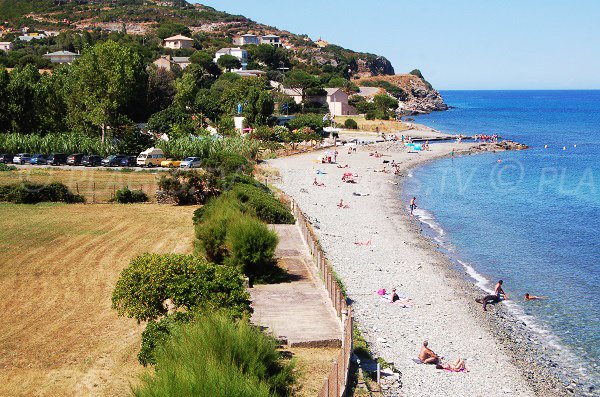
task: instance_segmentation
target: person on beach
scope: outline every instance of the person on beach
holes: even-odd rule
[[[391,302],[393,303],[399,300],[400,300],[400,298],[397,293],[395,288],[393,288],[392,293]]]
[[[428,341],[424,341],[419,353],[418,357],[421,361],[422,363],[427,364],[439,364],[440,359],[438,355],[435,354],[432,350],[428,348]]]
[[[494,294],[490,295],[487,295],[480,299],[477,299],[476,301],[483,304],[483,311],[487,311],[487,305],[491,303],[496,303],[500,302],[502,296],[504,300],[508,299],[506,294],[503,289],[502,284],[503,286],[503,280],[499,280],[495,287]]]
[[[325,187],[325,184],[323,183],[319,183],[316,178],[315,176],[313,183],[313,185],[321,187]]]
[[[526,301],[531,300],[541,300],[549,298],[545,296],[540,296],[540,297],[532,295],[528,294],[530,293],[525,293],[525,299]]]
[[[413,196],[411,200],[410,201],[410,211],[411,217],[413,214],[413,210],[417,208],[416,201],[416,197]]]
[[[454,147],[451,152],[451,154],[452,160],[455,156],[455,152]]]
[[[453,372],[467,372],[465,360],[460,357],[460,354],[459,356],[455,362],[447,364],[438,364],[436,365],[436,369],[441,369]]]

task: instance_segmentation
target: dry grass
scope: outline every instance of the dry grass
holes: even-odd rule
[[[362,116],[356,116],[336,116],[335,120],[338,126],[343,127],[345,120],[350,118],[355,120],[358,124],[358,128],[357,132],[376,132],[379,127],[379,132],[396,133],[410,129],[406,124],[392,120],[367,120]],[[352,130],[344,130],[344,134],[352,133]]]
[[[313,397],[317,395],[323,386],[326,379],[332,369],[334,363],[340,351],[340,348],[288,348],[286,350],[291,352],[296,362],[296,369],[298,377],[298,382],[299,390],[295,395],[299,397]]]
[[[56,204],[24,205],[0,204],[0,227],[3,233],[0,243],[0,292],[3,298],[0,304],[3,320],[0,324],[0,396],[121,396],[130,394],[130,384],[135,381],[141,368],[136,359],[142,327],[133,320],[118,317],[110,307],[112,290],[121,271],[133,257],[144,252],[191,252],[193,229],[191,219],[194,208],[151,205],[60,205]]]
[[[30,168],[7,172],[0,172],[0,185],[27,180],[37,183],[61,182],[70,188],[72,192],[84,195],[87,203],[106,203],[113,197],[115,191],[127,186],[131,189],[142,189],[147,193],[150,199],[154,200],[158,179],[163,171],[145,172],[147,171],[125,172],[108,169],[93,168],[85,169],[71,169],[41,168]]]

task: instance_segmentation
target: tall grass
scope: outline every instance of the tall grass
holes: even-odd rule
[[[19,152],[51,154],[52,153],[80,153],[104,155],[117,153],[119,147],[111,142],[102,143],[100,139],[77,133],[51,134],[42,136],[38,134],[25,134],[10,133],[6,134],[0,134],[0,152],[7,153],[21,153]]]
[[[245,321],[234,322],[219,314],[208,314],[191,323],[179,326],[173,330],[172,337],[157,350],[156,372],[152,374],[147,373],[142,376],[141,386],[134,390],[134,395],[138,397],[162,397],[181,396],[218,397],[262,397],[289,396],[294,382],[293,367],[290,362],[283,362],[277,349],[275,341]]]
[[[259,153],[261,147],[259,141],[246,139],[239,137],[233,137],[220,139],[216,139],[208,137],[194,138],[185,137],[172,139],[168,141],[160,141],[156,143],[156,146],[162,149],[168,157],[182,159],[186,157],[198,157],[205,158],[210,157],[218,153],[234,153],[239,154],[249,159],[256,159]]]

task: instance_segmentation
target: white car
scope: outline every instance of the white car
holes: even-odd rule
[[[197,157],[187,157],[181,162],[180,167],[181,168],[200,168],[201,166],[201,158]]]
[[[27,153],[20,153],[16,155],[13,158],[12,162],[15,164],[24,164],[30,162],[32,155]]]

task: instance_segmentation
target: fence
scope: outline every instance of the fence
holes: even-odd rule
[[[311,254],[327,290],[331,303],[342,323],[343,329],[342,347],[337,359],[332,368],[318,396],[321,397],[342,397],[346,395],[349,376],[350,363],[353,347],[353,322],[352,309],[348,306],[343,292],[316,236],[309,222],[304,214],[292,198],[282,195],[282,200],[286,202],[290,207],[292,212],[298,221],[302,233],[308,245]]]

